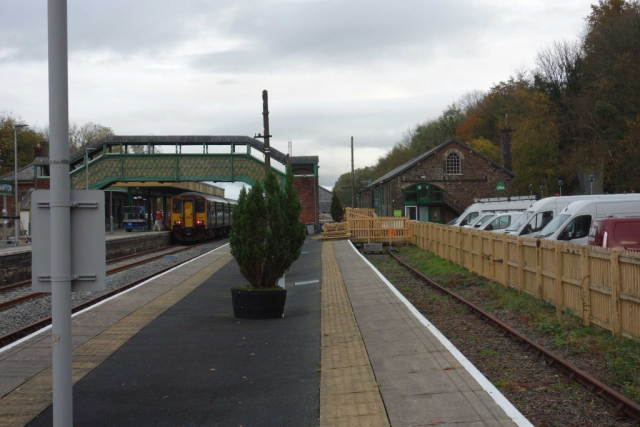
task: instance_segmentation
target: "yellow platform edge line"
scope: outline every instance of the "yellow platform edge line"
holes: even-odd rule
[[[322,245],[322,291],[321,332],[321,368],[320,407],[320,427],[331,427],[336,426],[345,427],[354,426],[388,427],[390,424],[365,346],[352,309],[337,260],[334,253],[333,242],[327,241]]]
[[[144,327],[150,323],[193,291],[232,259],[230,254],[226,253],[209,265],[166,292],[123,318],[78,348],[73,351],[73,383],[75,384],[105,360]],[[17,388],[0,399],[0,427],[16,427],[25,425],[52,404],[52,368],[50,367],[31,378]]]

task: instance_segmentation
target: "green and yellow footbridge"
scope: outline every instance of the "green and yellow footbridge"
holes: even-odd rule
[[[231,182],[238,181],[252,185],[264,178],[264,161],[252,155],[252,150],[260,155],[264,154],[264,142],[247,136],[111,136],[95,143],[72,156],[70,163],[71,185],[72,189],[104,189],[118,182],[174,182],[197,181]],[[317,157],[290,157],[271,147],[269,155],[273,160],[285,166],[289,161],[297,176],[318,176],[318,164]],[[272,167],[279,179],[283,178],[283,172]]]

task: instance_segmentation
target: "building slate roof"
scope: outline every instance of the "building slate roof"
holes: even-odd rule
[[[18,170],[18,181],[34,181],[34,165],[35,164],[31,163],[19,169]],[[15,181],[15,173],[13,170],[12,172],[3,176],[0,176],[0,180]]]
[[[316,164],[320,161],[318,156],[293,156],[289,159],[292,165],[299,164]]]
[[[331,204],[332,192],[328,190],[321,186],[318,186],[319,192],[318,196],[319,202],[319,213],[326,213],[330,212]]]
[[[479,152],[465,144],[454,139],[450,139],[434,148],[414,158],[402,165],[396,168],[372,182],[370,186],[374,186],[382,183],[396,177],[425,159],[435,154],[447,145],[451,143],[456,143],[468,151],[490,163],[495,167],[501,170],[515,178],[515,174],[501,165],[491,160]]]

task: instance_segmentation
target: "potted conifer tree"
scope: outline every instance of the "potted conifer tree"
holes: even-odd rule
[[[232,287],[232,296],[234,316],[241,318],[277,318],[282,316],[286,299],[286,290],[278,286],[277,282],[300,255],[301,247],[305,239],[305,228],[299,217],[302,207],[293,184],[293,174],[289,167],[286,174],[284,190],[282,190],[273,172],[269,173],[263,185],[257,182],[248,192],[243,188],[233,214],[233,223],[230,237],[231,253],[235,258],[242,274],[251,285],[247,287]]]

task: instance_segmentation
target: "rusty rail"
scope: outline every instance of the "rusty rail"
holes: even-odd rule
[[[623,414],[636,421],[640,421],[640,406],[615,390],[592,377],[542,346],[534,342],[494,316],[486,312],[474,304],[440,285],[421,273],[392,253],[388,252],[390,256],[416,276],[430,285],[447,294],[466,305],[483,318],[505,331],[505,335],[520,343],[540,357],[543,357],[549,366],[554,366],[564,373],[570,378],[586,387],[590,391],[614,406],[617,414]]]

